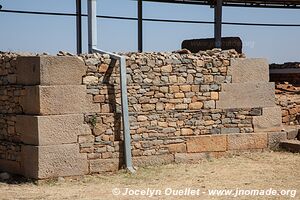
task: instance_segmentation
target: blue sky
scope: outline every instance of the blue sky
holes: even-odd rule
[[[75,28],[76,22],[74,17],[48,16],[18,14],[0,13],[1,34],[0,41],[0,51],[15,51],[46,52],[54,54],[61,50],[76,53],[76,33]],[[243,49],[248,57],[265,57],[271,62],[280,63],[290,61],[300,61],[300,27],[269,27],[239,26],[223,25],[223,36],[238,36],[242,38],[244,45]],[[183,40],[188,39],[213,37],[213,25],[144,22],[144,51],[171,51],[179,49]],[[137,22],[133,21],[100,19],[98,22],[98,46],[102,49],[117,52],[137,51]],[[300,24],[300,10],[283,9],[241,8],[235,8],[225,7],[223,13],[223,21],[229,22],[280,23]],[[213,21],[213,9],[207,6],[172,4],[144,3],[144,18],[151,18]],[[3,9],[11,9],[32,11],[75,12],[75,0],[0,0]],[[136,2],[131,0],[98,0],[98,14],[106,15],[137,17]],[[84,39],[83,44],[84,52],[87,48],[87,28],[86,23],[87,19],[83,17],[83,35]],[[82,0],[83,6],[83,13],[86,13],[86,0]]]

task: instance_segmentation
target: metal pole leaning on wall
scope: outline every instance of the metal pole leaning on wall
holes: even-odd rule
[[[222,44],[222,40],[221,42],[222,36],[222,8],[223,0],[216,0],[215,9],[214,7],[215,17],[214,33],[215,41],[215,47],[217,48],[221,48]]]
[[[88,0],[88,29],[89,53],[97,52],[101,54],[109,54],[111,58],[119,61],[120,69],[121,96],[122,118],[124,138],[124,146],[125,164],[126,168],[132,173],[136,172],[133,166],[132,162],[131,145],[131,140],[130,129],[129,118],[128,103],[127,84],[126,61],[125,57],[113,53],[107,52],[97,48],[97,25],[96,4],[96,0]]]

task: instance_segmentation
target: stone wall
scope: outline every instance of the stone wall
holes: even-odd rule
[[[279,81],[276,85],[276,101],[277,105],[281,107],[282,111],[282,123],[288,125],[299,125],[300,123],[300,87],[294,86],[293,84],[283,83],[279,83]]]
[[[22,109],[20,105],[20,98],[24,93],[24,87],[21,85],[16,85],[16,70],[17,60],[16,62],[17,55],[13,53],[1,53],[0,56],[0,120],[0,165],[5,166],[4,169],[13,168],[17,173],[20,169],[21,163],[21,152],[20,135],[16,131],[15,127],[16,121],[16,114],[22,113]]]
[[[169,53],[126,53],[128,92],[130,119],[131,148],[135,166],[180,162],[197,161],[208,156],[219,156],[236,151],[257,150],[275,147],[278,141],[286,137],[286,133],[281,132],[281,110],[275,103],[274,83],[269,83],[268,63],[263,59],[246,59],[232,50],[224,51],[215,49],[194,54],[181,54],[185,51]],[[39,179],[88,174],[118,170],[123,164],[123,136],[121,119],[119,65],[107,55],[93,54],[77,56],[68,55],[58,56],[20,56],[4,53],[1,56],[1,79],[0,160],[0,170],[16,173],[32,178]]]
[[[74,57],[56,57],[43,55],[29,56],[25,56],[8,53],[2,53],[0,59],[1,82],[0,91],[1,96],[0,101],[1,111],[0,128],[0,170],[23,175],[31,178],[40,179],[61,176],[81,175],[86,174],[88,170],[87,163],[87,156],[79,153],[78,135],[85,134],[91,132],[88,125],[84,123],[84,113],[99,109],[96,105],[92,105],[91,100],[91,96],[87,95],[86,87],[82,85],[82,76],[86,73],[86,68],[81,60]]]
[[[277,64],[270,64],[270,80],[276,83],[276,104],[281,107],[282,111],[282,120],[283,124],[288,125],[296,125],[300,124],[300,99],[299,95],[300,87],[299,88],[300,80],[300,62],[289,62],[291,63]]]
[[[262,135],[251,135],[252,132],[281,131],[281,120],[280,109],[275,105],[274,84],[268,83],[268,63],[263,59],[243,59],[234,51],[225,51],[213,50],[196,54],[162,53],[134,53],[124,54],[127,58],[127,76],[129,99],[130,122],[133,158],[135,165],[171,162],[183,155],[188,157],[210,152],[217,153],[223,153],[229,150],[239,150],[239,148],[231,147],[228,143],[227,134],[230,139],[237,138],[250,142],[257,141],[257,145],[249,145],[248,149],[261,149],[268,147],[268,134]],[[80,151],[88,154],[91,173],[116,170],[122,162],[123,151],[120,106],[119,66],[110,59],[109,55],[92,54],[81,56],[88,68],[87,73],[83,78],[83,84],[87,85],[87,92],[93,96],[93,102],[100,104],[100,112],[94,115],[86,115],[86,123],[89,123],[92,129],[92,134],[79,137]],[[241,149],[246,149],[248,145],[242,145]],[[262,139],[249,139],[257,136]],[[235,133],[241,136],[234,137]],[[207,141],[206,145],[202,140]]]
[[[288,62],[290,63],[278,64],[271,64],[270,67],[270,80],[274,82],[287,82],[298,85],[300,84],[300,63],[298,62]]]

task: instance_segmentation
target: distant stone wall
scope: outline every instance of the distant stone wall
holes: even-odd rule
[[[296,125],[300,124],[300,66],[300,62],[288,62],[290,63],[278,64],[270,64],[270,80],[276,83],[276,104],[281,107],[282,111],[282,123],[286,125]]]
[[[288,82],[290,83],[299,85],[300,83],[300,63],[298,62],[287,62],[289,63],[279,64],[270,64],[270,80],[273,82],[282,82],[280,83]]]
[[[297,87],[291,84],[287,84],[277,83],[276,86],[276,101],[277,105],[281,107],[282,113],[282,123],[288,125],[299,125],[300,123],[300,87]]]

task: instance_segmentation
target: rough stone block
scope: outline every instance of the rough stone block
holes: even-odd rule
[[[174,155],[170,154],[167,154],[163,155],[159,155],[149,156],[133,157],[133,165],[136,166],[141,166],[139,167],[148,166],[153,166],[158,165],[169,164],[173,162],[174,162]]]
[[[93,104],[92,96],[86,95],[86,86],[82,85],[75,86],[65,85],[61,85],[59,86],[29,86],[25,87],[26,95],[21,97],[20,102],[21,105],[25,114],[41,115],[62,114],[68,114],[94,112],[100,111],[100,104]]]
[[[82,82],[82,77],[86,72],[86,67],[83,62],[79,59],[75,57],[53,56],[33,56],[29,57],[18,57],[17,62],[17,84],[26,85],[80,85]]]
[[[119,170],[121,168],[122,164],[119,159],[98,159],[96,160],[91,160],[89,161],[90,165],[90,173],[108,172],[113,172]]]
[[[240,129],[238,128],[221,128],[221,134],[227,134],[236,133],[240,133]]]
[[[189,109],[192,110],[199,110],[203,107],[203,103],[201,102],[194,102],[189,104]]]
[[[292,140],[296,138],[297,138],[299,130],[299,127],[291,126],[284,126],[283,128],[287,133],[287,138],[288,140]]]
[[[236,59],[231,59],[231,64],[228,68],[228,75],[232,75],[232,83],[236,83],[257,82],[269,82],[269,66],[267,60],[262,58],[238,58]]]
[[[270,149],[274,149],[275,150],[279,148],[280,141],[281,142],[287,140],[287,133],[285,132],[269,132],[268,135],[268,146]]]
[[[186,152],[186,145],[184,143],[180,143],[178,144],[172,144],[168,145],[169,152],[172,153],[182,153]]]
[[[0,159],[0,172],[7,172],[15,174],[19,174],[22,175],[22,172],[20,162],[7,160]]]
[[[167,66],[162,66],[161,68],[161,72],[164,73],[171,73],[172,71],[172,66],[170,65],[165,65]]]
[[[175,153],[175,162],[178,163],[197,163],[202,160],[207,159],[208,155],[208,153]]]
[[[268,108],[263,108],[262,115],[263,116],[254,116],[253,118],[253,122],[254,132],[264,132],[281,131],[282,127],[282,121],[281,112],[281,108],[279,107],[266,107]]]
[[[258,149],[262,149],[267,148],[268,142],[268,137],[267,133],[243,133],[239,134],[231,134],[227,135],[228,145],[228,150],[241,150]]]
[[[219,94],[219,100],[216,107],[221,109],[240,108],[246,108],[269,107],[275,107],[275,88],[274,83],[262,82],[256,83],[242,83],[226,84],[222,84],[221,88],[223,88]]]
[[[194,133],[193,129],[189,128],[182,128],[181,131],[181,135],[193,135]]]
[[[79,144],[62,144],[64,145],[41,146],[37,146],[23,145],[21,149],[22,157],[22,162],[23,174],[25,177],[37,179],[43,179],[59,177],[68,176],[73,176],[84,175],[88,173],[88,166],[87,155],[79,153]]]
[[[84,123],[84,118],[83,114],[76,114],[72,115],[63,115],[41,116],[34,116],[18,115],[16,118],[16,132],[21,135],[21,140],[24,144],[37,145],[54,145],[61,144],[76,143],[78,135],[84,135],[91,134],[91,131],[88,125]]]
[[[226,135],[204,135],[206,136],[201,136],[190,138],[187,142],[187,152],[192,153],[204,152],[221,151],[226,151],[227,145],[227,140]]]
[[[219,98],[219,93],[217,92],[211,92],[211,99],[214,100],[218,100]]]

